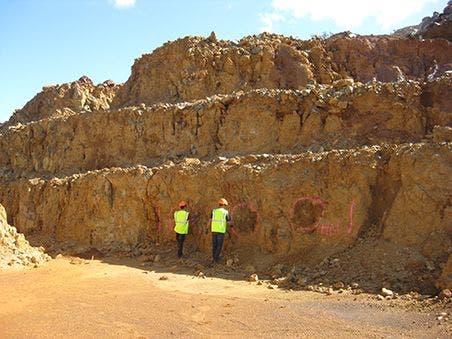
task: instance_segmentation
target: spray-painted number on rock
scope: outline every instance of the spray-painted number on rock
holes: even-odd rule
[[[290,224],[293,231],[305,233],[311,233],[316,232],[321,235],[326,236],[330,236],[342,234],[352,234],[353,230],[353,218],[354,208],[356,205],[356,200],[353,198],[350,204],[349,213],[349,223],[343,228],[339,222],[331,223],[321,223],[328,202],[317,196],[307,196],[296,199],[291,206],[289,213]]]

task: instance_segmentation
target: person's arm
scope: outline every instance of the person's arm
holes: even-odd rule
[[[226,216],[226,221],[229,222],[231,221],[231,217],[229,213],[229,211]],[[231,227],[233,227],[232,224]]]

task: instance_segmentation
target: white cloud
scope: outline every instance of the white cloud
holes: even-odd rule
[[[134,6],[136,2],[136,0],[114,0],[114,5],[115,7],[120,9],[129,8]]]
[[[359,27],[368,18],[375,19],[378,24],[383,28],[387,29],[394,26],[411,15],[421,11],[424,6],[429,3],[436,3],[440,0],[342,0],[338,1],[334,0],[272,0],[271,5],[275,11],[273,14],[279,13],[297,18],[301,18],[306,17],[316,21],[321,20],[330,19],[334,21],[337,25],[346,29],[349,28]]]
[[[261,21],[263,25],[261,29],[262,31],[269,32],[273,32],[273,24],[276,22],[282,21],[284,20],[284,16],[280,14],[274,13],[260,13],[259,16]]]

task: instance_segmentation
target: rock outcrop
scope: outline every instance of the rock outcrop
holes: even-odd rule
[[[351,245],[358,235],[368,232],[371,227],[382,230],[384,238],[396,244],[417,248],[425,257],[444,260],[449,245],[447,208],[450,185],[446,184],[451,165],[451,144],[420,144],[385,147],[374,146],[348,150],[292,155],[252,155],[203,161],[193,158],[187,158],[179,163],[168,162],[160,166],[107,169],[61,178],[34,178],[2,182],[3,189],[0,196],[11,212],[13,221],[26,233],[40,233],[55,236],[59,241],[74,240],[97,247],[104,247],[119,241],[131,245],[144,241],[146,236],[155,241],[172,238],[172,212],[179,199],[188,200],[195,218],[191,229],[200,244],[208,241],[205,232],[213,197],[227,196],[230,201],[235,225],[240,237],[239,241],[249,240],[249,246],[257,246],[279,255],[296,254],[313,261]]]
[[[444,9],[442,13],[435,12],[431,17],[425,17],[419,25],[410,26],[398,30],[393,33],[394,36],[403,37],[417,37],[427,39],[442,38],[447,40],[452,41],[452,1],[449,1],[447,5]]]
[[[0,204],[0,269],[4,269],[8,267],[27,266],[36,266],[51,259],[45,252],[43,247],[38,248],[30,246],[29,242],[26,240],[23,234],[17,232],[15,227],[8,225],[6,212],[3,206]]]
[[[53,85],[47,86],[24,106],[22,109],[16,111],[6,123],[0,127],[0,132],[7,127],[48,118],[69,116],[78,113],[89,112],[109,109],[118,87],[113,81],[109,80],[95,86],[90,78],[83,76],[77,81],[60,85]]]
[[[442,273],[440,277],[436,283],[436,286],[441,290],[450,289],[448,290],[452,289],[452,258],[450,255],[449,258],[443,269]]]
[[[309,150],[318,151],[338,148],[345,149],[359,146],[386,143],[420,142],[424,138],[431,137],[433,127],[451,124],[451,97],[442,95],[452,89],[452,80],[448,78],[439,78],[430,83],[354,83],[352,79],[338,81],[331,85],[318,85],[302,91],[284,90],[258,90],[242,93],[212,97],[190,103],[131,107],[114,110],[44,120],[22,126],[12,127],[0,139],[0,168],[5,174],[9,171],[19,174],[25,172],[48,174],[66,173],[70,174],[82,171],[139,164],[147,165],[161,161],[192,157],[200,158],[221,155],[227,156],[252,153],[296,153]]]
[[[279,261],[305,266],[320,277],[328,269],[331,278],[346,280],[341,274],[389,282],[401,291],[417,284],[424,293],[450,286],[450,223],[452,111],[451,43],[444,39],[399,38],[392,36],[357,36],[343,32],[327,39],[316,38],[306,41],[270,34],[248,37],[236,42],[219,40],[213,33],[209,38],[187,37],[165,45],[137,60],[127,82],[119,87],[109,83],[95,86],[87,79],[45,90],[14,115],[0,133],[0,201],[7,209],[11,220],[22,232],[57,242],[75,242],[102,250],[137,246],[147,242],[164,243],[173,239],[172,211],[180,199],[188,200],[193,217],[190,241],[202,251],[209,252],[208,217],[217,199],[224,195],[231,203],[230,210],[237,233],[226,240],[229,250],[259,251],[273,262]],[[379,262],[372,276],[372,262]],[[359,265],[355,273],[349,271],[354,264]]]
[[[216,94],[226,94],[234,91],[264,88],[295,89],[304,89],[310,84],[330,84],[337,80],[348,78],[352,78],[356,81],[367,82],[374,80],[386,82],[402,81],[412,79],[425,79],[433,73],[436,78],[451,69],[452,51],[450,44],[437,40],[400,39],[392,37],[358,36],[347,33],[338,34],[326,39],[319,38],[303,41],[282,36],[264,33],[257,36],[246,37],[237,42],[205,39],[198,37],[187,37],[165,45],[157,49],[151,54],[144,55],[135,61],[130,78],[119,90],[112,103],[112,107],[136,106],[143,103],[149,105],[159,102],[167,102],[172,103],[204,98]]]

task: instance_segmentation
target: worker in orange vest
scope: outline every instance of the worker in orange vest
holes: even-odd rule
[[[221,198],[218,202],[219,207],[212,211],[211,221],[212,243],[212,251],[213,263],[218,263],[219,261],[221,251],[223,244],[226,231],[227,222],[231,220],[229,212],[226,208],[228,205],[227,199]]]
[[[178,250],[177,254],[180,259],[183,255],[183,245],[185,237],[188,233],[189,227],[189,218],[190,216],[187,210],[187,201],[180,201],[178,205],[180,209],[174,212],[174,219],[175,225],[174,230],[176,234],[176,238],[178,246]]]

